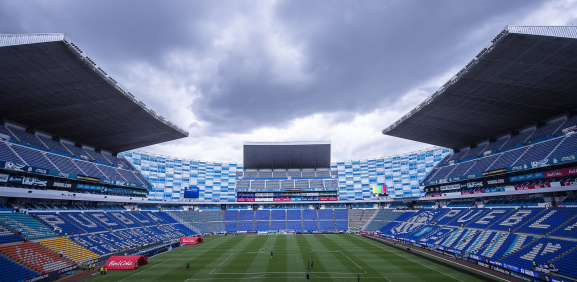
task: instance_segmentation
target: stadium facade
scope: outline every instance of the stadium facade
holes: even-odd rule
[[[192,160],[158,155],[137,151],[123,152],[122,155],[138,169],[154,187],[149,193],[148,198],[157,201],[179,201],[184,198],[184,187],[195,187],[199,188],[199,197],[195,200],[210,202],[236,202],[236,192],[235,192],[237,176],[242,176],[243,166],[233,162],[216,162],[196,160]]]
[[[184,187],[199,187],[199,198],[194,201],[211,202],[236,202],[236,181],[243,179],[243,165],[232,162],[217,162],[193,160],[157,155],[140,151],[129,151],[121,154],[155,187],[149,192],[148,198],[157,201],[177,201],[184,200]],[[419,183],[451,150],[443,148],[432,148],[424,150],[393,156],[361,160],[332,162],[331,167],[331,175],[338,179],[338,201],[358,201],[376,199],[372,188],[377,185],[385,185],[390,198],[419,198],[424,192]]]
[[[423,188],[419,182],[452,150],[444,148],[432,148],[428,149],[394,156],[362,160],[336,162],[331,165],[331,173],[338,176],[339,184],[339,200],[365,200],[374,199],[373,187],[379,185],[386,185],[389,198],[417,198],[424,194]]]

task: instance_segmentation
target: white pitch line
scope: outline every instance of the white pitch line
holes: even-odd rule
[[[213,269],[209,274],[213,274],[211,273],[219,267],[231,257],[234,253],[231,253],[226,259]]]
[[[404,256],[402,256],[389,250],[385,249],[380,246],[376,245],[371,242],[355,237],[362,241],[367,243],[368,244],[375,246],[390,253],[408,260],[418,264],[422,266],[437,272],[442,274],[455,280],[462,282],[464,282],[463,280],[456,278],[448,274],[420,263]]]
[[[218,240],[224,237],[220,237],[220,238],[215,239],[202,245],[191,249],[185,252],[183,252],[177,255],[165,260],[158,263],[148,268],[142,270],[131,275],[121,279],[116,282],[119,282],[126,279],[136,275],[144,271],[146,271],[159,265],[165,262],[173,259],[189,252],[193,250],[195,250],[203,246],[207,246],[206,245]]]

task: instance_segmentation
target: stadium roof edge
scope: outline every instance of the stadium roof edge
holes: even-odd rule
[[[477,54],[475,58],[470,61],[467,65],[445,83],[441,87],[413,109],[389,126],[382,130],[382,134],[387,135],[392,135],[391,132],[405,121],[420,111],[425,107],[434,101],[445,92],[448,88],[456,83],[465,75],[486,55],[493,49],[509,34],[535,35],[564,38],[577,39],[577,26],[525,26],[507,25],[490,43]],[[443,146],[443,144],[430,143],[430,144]],[[494,136],[486,136],[490,138]]]
[[[112,87],[129,99],[136,105],[146,111],[150,116],[180,133],[182,137],[178,137],[180,138],[189,136],[189,132],[179,127],[166,119],[147,106],[145,103],[139,100],[123,86],[109,75],[89,57],[87,55],[81,48],[74,43],[66,33],[32,33],[28,34],[0,34],[0,47],[9,47],[13,46],[55,42],[62,42],[66,44],[72,52],[96,73],[100,76]]]

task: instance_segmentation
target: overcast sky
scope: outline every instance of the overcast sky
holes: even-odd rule
[[[36,33],[65,32],[102,68],[155,111],[190,132],[191,137],[144,148],[145,151],[184,158],[221,161],[242,161],[242,141],[332,141],[332,161],[379,157],[403,153],[430,147],[429,145],[382,135],[381,131],[425,99],[461,69],[507,25],[577,25],[577,0],[544,1],[530,0],[506,1],[356,1],[144,1],[75,1],[38,1],[2,0],[0,4],[0,33]]]

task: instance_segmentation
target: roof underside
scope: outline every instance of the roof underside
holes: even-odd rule
[[[383,131],[384,134],[436,145],[456,149],[493,137],[499,136],[528,125],[577,109],[577,39],[550,36],[509,33],[502,37],[461,76],[455,79],[441,91],[430,98],[428,104],[424,104],[399,121]]]
[[[249,145],[249,143],[244,145],[244,153],[243,165],[244,169],[292,169],[315,168],[330,168],[330,143],[316,144],[302,144],[296,145],[293,143],[270,145]]]
[[[0,116],[7,119],[45,132],[116,153],[185,137],[187,133],[160,120],[158,116],[152,113],[128,95],[122,92],[116,84],[110,82],[110,78],[96,71],[94,65],[74,51],[66,41],[57,41],[0,47]]]

